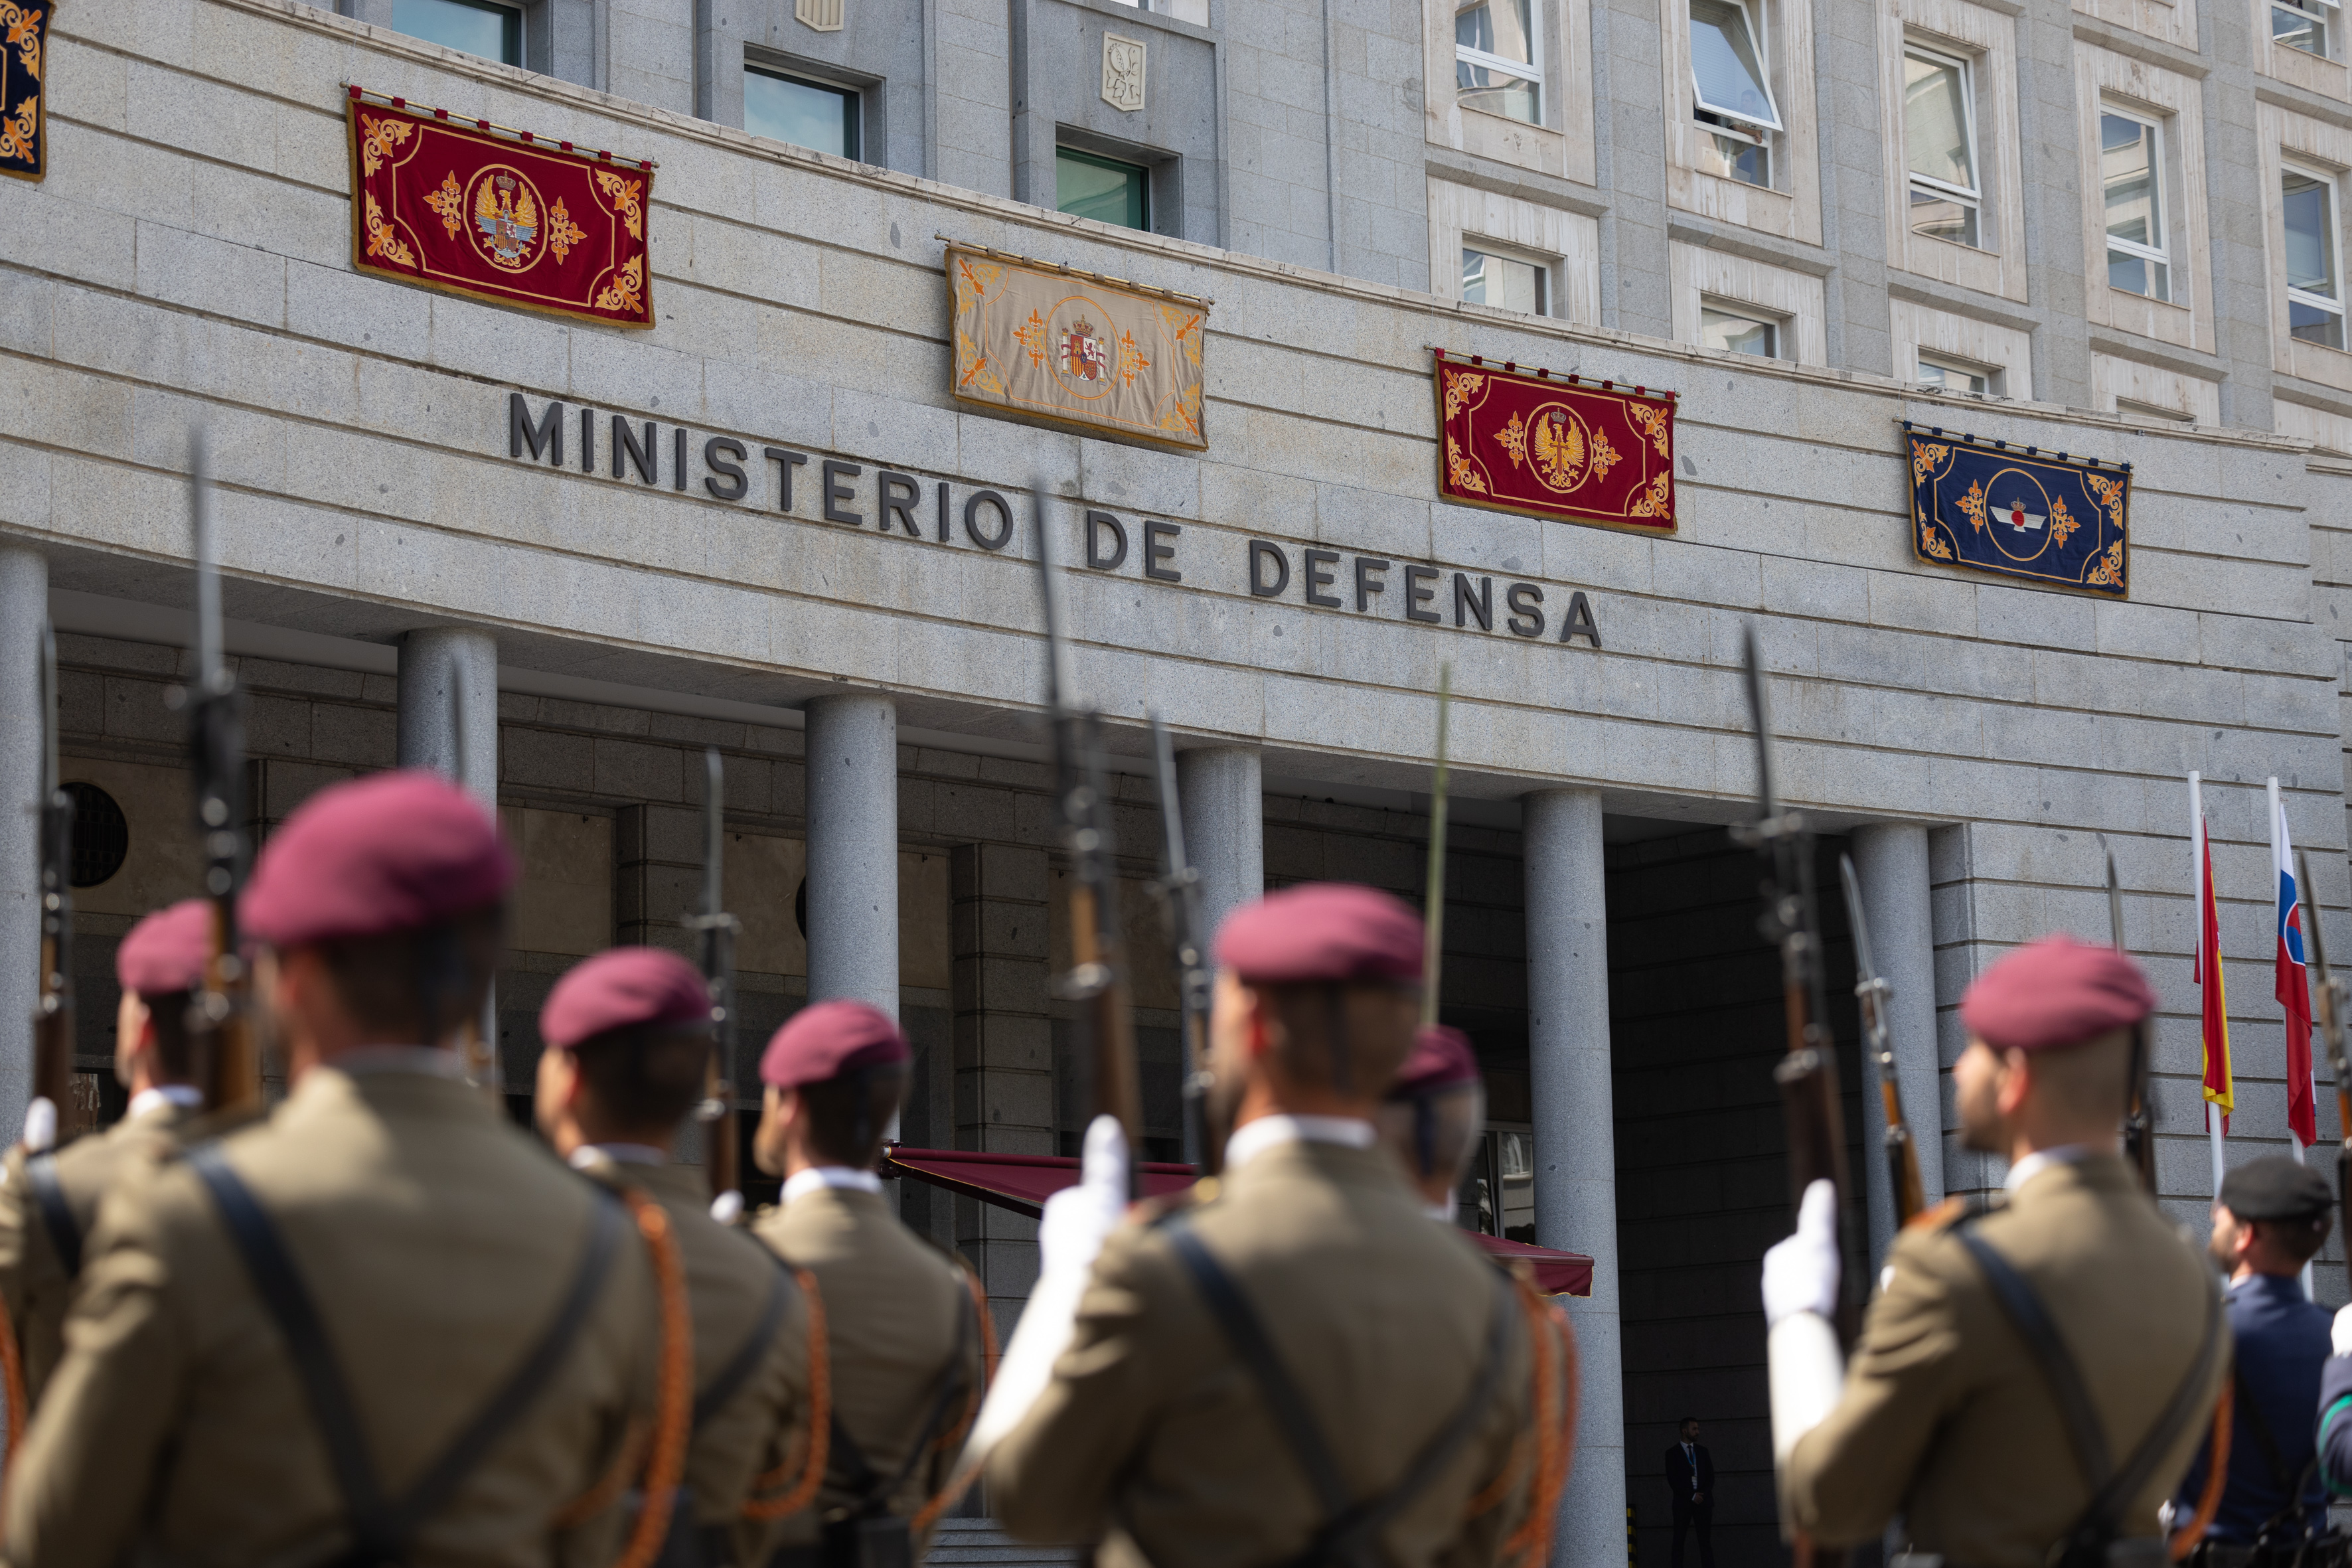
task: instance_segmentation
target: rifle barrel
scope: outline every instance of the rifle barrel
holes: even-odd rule
[[[192,438],[190,506],[196,595],[195,682],[189,700],[196,827],[205,862],[203,892],[213,903],[213,938],[202,987],[191,1008],[192,1064],[209,1107],[216,1111],[255,1104],[261,1099],[260,1065],[247,1004],[249,984],[239,946],[235,904],[246,873],[242,697],[234,676],[226,665],[220,586],[214,556],[213,499],[205,437],[200,430]]]
[[[1445,889],[1448,767],[1447,754],[1451,665],[1449,661],[1441,663],[1437,703],[1437,729],[1431,802],[1431,820],[1426,878],[1424,973],[1421,1022],[1427,1026],[1438,1022],[1442,972]]]
[[[706,748],[705,849],[703,902],[700,916],[688,923],[699,929],[703,973],[710,994],[714,1029],[711,1053],[706,1069],[706,1098],[698,1114],[705,1129],[707,1172],[711,1196],[718,1201],[740,1189],[740,1152],[732,1070],[736,1033],[736,1005],[733,943],[739,922],[723,910],[724,769],[722,754],[715,745]]]
[[[1210,1003],[1208,973],[1202,943],[1198,873],[1191,864],[1183,832],[1179,784],[1171,739],[1156,712],[1150,718],[1157,790],[1163,826],[1163,875],[1154,886],[1162,902],[1179,990],[1182,1038],[1183,1160],[1202,1175],[1216,1174],[1220,1151],[1208,1125],[1207,1089],[1211,1083],[1206,1030]]]
[[[58,689],[54,628],[45,621],[42,630],[41,677],[44,766],[37,811],[37,861],[40,895],[38,1000],[33,1019],[32,1095],[48,1100],[57,1115],[57,1142],[65,1142],[71,1109],[76,1015],[72,950],[71,858],[75,802],[60,783]]]

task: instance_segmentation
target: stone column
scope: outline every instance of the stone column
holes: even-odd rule
[[[1537,1232],[1540,1245],[1586,1253],[1595,1260],[1591,1296],[1567,1302],[1580,1347],[1580,1386],[1574,1465],[1561,1503],[1553,1563],[1585,1568],[1624,1560],[1626,1497],[1607,955],[1607,920],[1601,795],[1589,788],[1539,791],[1524,797],[1523,827]]]
[[[1263,795],[1260,755],[1254,748],[1206,747],[1177,752],[1178,786],[1188,856],[1198,872],[1202,936],[1212,943],[1222,921],[1234,909],[1262,895],[1264,890]]]
[[[863,693],[824,697],[808,702],[806,731],[808,996],[811,1002],[839,998],[861,999],[897,1019],[898,1009],[898,782],[895,705],[888,697]]]
[[[1941,1078],[1937,1042],[1927,830],[1911,824],[1884,824],[1857,828],[1851,837],[1851,850],[1861,889],[1874,963],[1893,988],[1888,1022],[1904,1115],[1913,1130],[1926,1201],[1931,1205],[1943,1196]],[[1874,1271],[1882,1264],[1895,1228],[1892,1176],[1882,1152],[1885,1121],[1877,1064],[1865,1048],[1862,1066],[1863,1148],[1871,1258]]]
[[[495,814],[498,806],[498,647],[494,635],[476,628],[437,627],[410,632],[402,640],[397,674],[396,759],[399,766],[429,769],[455,781]],[[511,1083],[504,1077],[494,981],[478,1024],[491,1079],[507,1092],[530,1093],[530,1085]]]
[[[39,798],[45,767],[39,637],[47,614],[46,557],[37,550],[0,541],[0,1016],[10,1023],[0,1034],[0,1127],[12,1141],[20,1130],[30,1094],[30,1045],[26,1021],[32,1018],[38,998],[39,917],[37,821],[30,809]]]

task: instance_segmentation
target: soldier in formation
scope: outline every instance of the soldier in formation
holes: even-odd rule
[[[1455,1223],[1461,1185],[1484,1133],[1485,1095],[1475,1052],[1464,1033],[1445,1025],[1428,1024],[1418,1028],[1412,1047],[1379,1110],[1376,1122],[1383,1143],[1399,1161],[1431,1218],[1449,1225]]]

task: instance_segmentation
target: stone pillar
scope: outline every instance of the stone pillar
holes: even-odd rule
[[[1537,1237],[1542,1246],[1584,1252],[1595,1260],[1591,1296],[1567,1301],[1580,1348],[1580,1386],[1574,1465],[1561,1503],[1553,1563],[1586,1568],[1624,1560],[1626,1500],[1602,813],[1598,791],[1563,788],[1525,796],[1523,826]]]
[[[862,693],[824,697],[808,702],[805,738],[807,837],[806,882],[809,1002],[845,998],[865,1001],[896,1019],[898,1014],[898,778],[895,705],[888,697]]]
[[[1177,752],[1178,786],[1188,856],[1200,876],[1200,903],[1203,939],[1211,942],[1223,920],[1236,908],[1262,895],[1264,890],[1263,795],[1260,755],[1254,748],[1206,747]]]
[[[44,752],[40,637],[47,614],[47,559],[37,549],[0,541],[0,1016],[9,1023],[0,1033],[0,1126],[12,1142],[21,1128],[30,1094],[29,1021],[38,1001],[39,906],[36,805],[43,784]]]
[[[498,805],[498,647],[493,634],[475,628],[438,627],[410,632],[402,640],[397,674],[396,761],[400,766],[437,771],[474,795],[494,815]],[[494,981],[478,1026],[491,1077],[507,1092],[530,1093],[530,1085],[511,1083],[504,1077]]]
[[[1861,888],[1873,961],[1893,988],[1888,1023],[1904,1114],[1913,1131],[1926,1200],[1931,1205],[1943,1196],[1941,1078],[1937,1042],[1927,830],[1911,824],[1883,824],[1857,828],[1851,837],[1851,850]],[[1885,1121],[1877,1064],[1865,1048],[1862,1066],[1863,1146],[1871,1260],[1874,1271],[1882,1263],[1895,1229],[1891,1173],[1882,1153]]]

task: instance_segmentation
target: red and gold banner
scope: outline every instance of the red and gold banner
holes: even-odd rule
[[[1673,447],[1675,395],[1486,363],[1449,359],[1439,350],[1435,375],[1441,422],[1440,490],[1446,498],[1465,504],[1561,520],[1671,534],[1675,527]]]
[[[348,106],[352,184],[352,261],[357,269],[465,296],[623,327],[651,327],[648,228],[653,164],[602,153],[574,153],[570,145],[369,94],[353,86]]]

